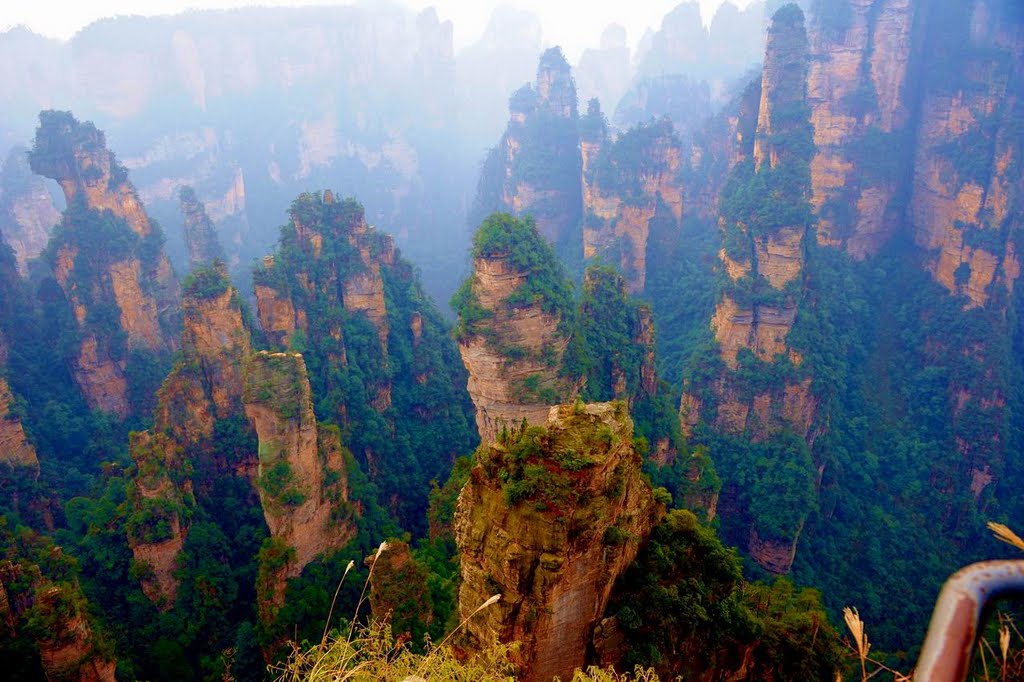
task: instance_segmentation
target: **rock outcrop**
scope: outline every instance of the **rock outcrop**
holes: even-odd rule
[[[70,113],[49,111],[40,114],[40,122],[30,160],[33,171],[56,180],[64,192],[68,207],[61,226],[48,248],[54,275],[74,313],[79,339],[78,353],[72,361],[73,375],[91,407],[126,417],[136,408],[128,402],[126,372],[131,352],[165,355],[176,347],[175,335],[178,286],[162,246],[162,234],[146,215],[125,170],[106,147],[105,136],[90,123],[79,123]]]
[[[190,475],[191,469],[184,450],[171,436],[161,431],[149,432],[133,433],[129,450],[137,468],[129,493],[129,502],[132,512],[127,523],[128,543],[133,553],[135,573],[140,576],[143,593],[163,611],[173,607],[179,581],[173,575],[177,568],[177,559],[185,543],[195,502]]]
[[[181,211],[183,216],[185,243],[190,265],[194,267],[216,261],[225,261],[224,251],[218,239],[215,227],[204,206],[199,200],[193,188],[186,186],[181,188],[179,195]]]
[[[467,646],[472,649],[497,641],[520,643],[513,656],[519,667],[518,679],[546,682],[556,676],[566,679],[584,663],[588,642],[607,604],[615,580],[635,557],[640,545],[665,512],[640,473],[640,457],[633,448],[633,428],[624,403],[577,404],[551,407],[545,426],[514,429],[479,450],[470,480],[460,494],[454,523],[462,575],[458,611],[464,619],[496,592],[501,600],[476,614],[466,624]]]
[[[599,257],[616,263],[626,276],[631,293],[644,291],[648,269],[647,254],[670,254],[679,236],[683,210],[683,188],[679,177],[682,161],[681,143],[674,133],[672,123],[667,119],[634,127],[613,141],[608,138],[600,108],[594,100],[586,117],[581,123],[584,133],[582,140],[584,221],[583,226],[583,257],[588,260]]]
[[[39,471],[39,463],[35,449],[26,436],[21,420],[14,408],[14,397],[6,380],[0,375],[0,464],[29,470],[33,476],[38,477]],[[0,357],[0,366],[2,366],[2,357]]]
[[[807,43],[800,11],[777,13],[769,30],[757,126],[753,144],[753,173],[737,168],[737,178],[769,194],[761,207],[741,206],[733,213],[734,197],[726,197],[722,204],[726,214],[719,219],[725,247],[718,254],[731,285],[725,288],[711,323],[726,369],[737,370],[740,351],[749,351],[758,362],[775,363],[780,356],[795,365],[800,365],[799,354],[792,352],[786,340],[794,323],[803,283],[804,245],[808,216],[797,207],[807,202],[799,182],[794,187],[774,180],[781,165],[799,163],[797,137],[806,136],[805,99],[803,85],[807,67]],[[716,425],[736,434],[748,429],[748,416],[769,417],[771,398],[766,395],[741,405],[732,390],[722,390]],[[773,203],[783,217],[782,223],[765,224],[759,214]],[[779,420],[768,418],[761,425],[768,430],[781,427]]]
[[[306,335],[310,332],[311,304],[320,298],[326,305],[338,305],[349,313],[360,316],[369,321],[376,333],[383,372],[375,381],[373,404],[381,412],[391,406],[391,385],[386,376],[390,325],[385,300],[382,269],[395,264],[395,251],[391,236],[377,233],[366,221],[362,208],[353,199],[336,203],[332,191],[328,190],[321,195],[304,194],[292,205],[290,233],[283,238],[284,245],[301,253],[309,262],[278,264],[273,257],[266,257],[254,280],[259,320],[271,343],[282,349],[294,346],[297,332]],[[328,332],[335,342],[335,360],[341,364],[347,363],[342,322],[338,317]],[[278,274],[282,269],[294,265],[297,272]],[[296,289],[288,286],[286,278],[293,275]]]
[[[281,580],[298,575],[306,565],[320,554],[343,546],[356,535],[352,508],[348,503],[348,480],[341,437],[337,428],[318,426],[313,410],[310,387],[302,355],[297,353],[273,353],[262,351],[254,356],[246,376],[244,397],[245,411],[259,437],[259,458],[258,487],[265,518],[272,536],[294,550],[294,555],[282,572]]]
[[[371,479],[379,484],[382,504],[392,509],[409,529],[423,526],[430,480],[444,478],[454,457],[475,448],[470,402],[465,390],[465,378],[444,320],[424,292],[413,266],[395,249],[392,238],[368,225],[363,207],[354,199],[338,201],[330,191],[302,194],[292,203],[289,224],[282,227],[278,249],[253,273],[259,319],[267,339],[275,350],[301,351],[312,370],[310,378],[320,419],[337,423],[347,432],[346,443]]]
[[[49,241],[53,228],[60,220],[60,213],[55,206],[42,178],[33,174],[28,162],[27,151],[21,147],[15,147],[10,152],[0,172],[0,235],[14,249],[19,270],[23,276],[27,274],[27,263],[41,254]]]
[[[940,77],[931,74],[922,93],[913,168],[914,175],[908,215],[915,242],[928,253],[926,266],[935,279],[952,293],[965,295],[968,307],[985,307],[991,298],[1010,294],[1020,273],[1019,257],[1014,248],[1012,235],[1016,230],[1011,207],[1024,189],[1019,170],[1022,151],[1016,127],[1024,110],[1024,67],[1024,25],[1002,15],[1016,11],[995,1],[977,0],[960,6],[936,10],[928,17],[933,26],[927,37],[929,52],[947,57],[953,73]]]
[[[486,220],[475,238],[473,271],[453,303],[460,314],[459,352],[469,375],[467,388],[476,408],[476,422],[481,441],[492,443],[503,428],[517,426],[525,419],[528,424],[544,424],[551,405],[574,399],[579,387],[579,380],[566,375],[562,361],[570,342],[570,333],[566,326],[571,300],[568,285],[554,255],[544,242],[532,220],[520,221],[506,214],[498,214]]]
[[[186,279],[183,301],[184,321],[181,342],[182,358],[165,380],[159,392],[152,430],[133,434],[129,450],[138,469],[128,493],[132,512],[129,528],[129,542],[145,594],[163,610],[173,606],[178,584],[173,574],[188,533],[195,500],[193,493],[192,464],[202,452],[212,451],[216,421],[243,417],[244,373],[251,354],[250,330],[245,325],[238,296],[229,283],[223,264],[197,269]],[[220,468],[247,476],[255,467],[255,452],[252,463],[222,462]]]
[[[27,530],[22,531],[16,542],[4,526],[0,545],[3,549],[0,559],[0,627],[6,629],[5,636],[16,637],[24,630],[34,639],[42,669],[47,679],[77,682],[115,682],[116,660],[91,621],[84,594],[73,574],[69,559],[59,547]]]

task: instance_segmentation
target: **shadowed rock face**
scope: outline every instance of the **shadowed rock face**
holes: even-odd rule
[[[14,399],[6,380],[0,377],[0,463],[18,467],[23,467],[32,471],[34,476],[39,476],[39,464],[35,450],[28,440],[20,419],[12,410]]]
[[[262,273],[256,280],[255,290],[260,324],[272,342],[279,347],[289,347],[298,331],[305,335],[309,330],[310,304],[318,299],[328,305],[340,304],[346,311],[366,316],[375,329],[379,345],[381,362],[387,368],[389,324],[382,269],[396,264],[392,237],[379,233],[367,224],[362,208],[353,201],[336,202],[331,191],[327,189],[322,196],[302,195],[292,213],[293,236],[283,242],[290,248],[298,249],[310,260],[293,265],[301,270],[295,274],[297,286],[303,291],[292,294],[287,289],[271,285],[277,267],[272,256],[265,258]],[[376,377],[374,408],[384,412],[391,404],[391,383],[385,376]],[[340,320],[329,331],[339,347],[335,362],[346,363],[342,328]]]
[[[928,33],[926,47],[939,55],[957,47],[956,62],[948,65],[953,73],[942,77],[930,73],[920,100],[920,118],[913,161],[913,186],[908,214],[916,243],[928,252],[926,266],[938,282],[953,293],[966,295],[969,307],[985,307],[991,298],[1005,299],[996,289],[1011,293],[1020,272],[1020,257],[1014,246],[1013,234],[1019,230],[1011,207],[1024,190],[1020,167],[1022,152],[1019,133],[1015,131],[1024,110],[1024,26],[1017,8],[1005,3],[977,0],[961,6],[937,9],[928,17],[934,28]]]
[[[115,682],[116,659],[101,649],[87,610],[85,598],[77,581],[68,577],[74,573],[61,549],[36,537],[29,538],[19,551],[9,537],[4,537],[5,556],[0,561],[0,633],[16,636],[20,628],[32,626],[31,620],[37,621],[34,625],[39,633],[40,621],[44,626],[36,640],[40,662],[47,679],[81,682]],[[31,556],[32,552],[39,549],[47,553],[45,557]],[[61,575],[44,573],[44,568]]]
[[[581,143],[583,159],[583,199],[585,215],[583,226],[583,257],[588,260],[599,258],[614,260],[626,276],[631,293],[642,292],[646,283],[648,253],[670,252],[678,239],[683,211],[683,187],[679,176],[682,162],[682,146],[669,120],[639,125],[613,141],[608,136],[599,107],[592,106],[583,125],[593,134],[585,135]]]
[[[851,0],[838,17],[834,12],[811,16],[808,29],[811,56],[807,84],[816,153],[811,163],[812,202],[819,217],[817,242],[841,248],[858,260],[874,254],[892,237],[901,219],[893,203],[902,177],[901,169],[911,141],[908,124],[912,103],[903,95],[911,62],[911,32],[919,4],[908,0],[886,0],[882,2]]]
[[[39,256],[49,241],[53,228],[61,219],[60,213],[55,206],[42,178],[33,174],[28,162],[27,151],[21,147],[15,147],[10,152],[0,172],[0,235],[14,250],[19,271],[23,276],[27,274],[27,262]]]
[[[191,187],[186,186],[181,189],[179,194],[181,211],[183,216],[185,241],[189,262],[192,267],[217,261],[225,261],[224,252],[217,237],[216,230],[204,207]]]
[[[134,410],[128,401],[125,374],[129,352],[140,351],[152,354],[166,354],[176,347],[174,328],[179,293],[177,282],[162,247],[162,237],[147,217],[126,172],[105,145],[105,136],[90,123],[79,123],[69,112],[42,112],[30,161],[33,171],[59,182],[69,207],[64,216],[61,230],[50,247],[54,276],[64,292],[77,321],[81,347],[73,364],[74,376],[91,407],[125,417]]]
[[[552,406],[544,427],[515,431],[507,438],[483,447],[477,454],[477,464],[459,498],[454,524],[462,574],[459,598],[459,613],[465,618],[496,592],[502,600],[473,616],[465,626],[470,648],[485,646],[494,639],[522,644],[515,657],[520,667],[520,679],[546,682],[556,676],[568,679],[574,668],[582,666],[590,636],[606,605],[615,579],[624,571],[664,511],[640,473],[640,456],[632,449],[633,425],[622,402]],[[532,482],[528,479],[531,465],[544,467],[546,476]]]
[[[751,156],[733,163],[732,180],[746,195],[733,191],[722,197],[719,225],[723,236],[719,259],[727,280],[710,323],[724,370],[705,385],[685,388],[679,412],[685,432],[704,418],[717,430],[732,435],[746,434],[754,443],[769,441],[788,429],[809,445],[814,443],[817,401],[811,393],[811,378],[801,369],[802,355],[792,348],[788,339],[802,305],[810,305],[805,299],[805,241],[810,220],[810,181],[804,175],[811,145],[805,90],[808,50],[803,14],[794,4],[777,11],[769,29],[755,127],[741,120],[727,128],[735,131],[752,130],[753,141],[736,139],[738,150],[748,149]],[[771,572],[786,573],[792,564],[799,530],[784,537],[760,538],[751,528],[748,548],[755,560]],[[764,365],[782,365],[785,379],[770,387],[748,385],[743,368]],[[714,408],[705,408],[699,395],[706,391]],[[762,218],[771,215],[780,216],[769,222]]]

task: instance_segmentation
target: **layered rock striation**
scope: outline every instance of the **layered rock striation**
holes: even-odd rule
[[[395,249],[392,238],[369,226],[362,206],[353,199],[339,201],[329,192],[302,195],[292,204],[290,223],[282,228],[278,248],[254,274],[258,317],[267,339],[275,349],[301,351],[310,367],[318,419],[339,424],[347,432],[346,443],[382,493],[382,501],[411,527],[423,525],[429,481],[445,477],[453,458],[475,447],[470,403],[465,391],[465,378],[449,336],[448,326],[423,290],[413,266]]]
[[[178,584],[174,574],[179,554],[184,546],[196,501],[193,492],[192,471],[194,462],[215,449],[215,428],[218,421],[243,418],[244,375],[251,353],[250,332],[242,315],[241,302],[229,282],[223,264],[194,270],[185,281],[183,304],[182,357],[160,387],[152,430],[133,434],[129,450],[138,470],[129,490],[131,513],[128,529],[129,542],[145,594],[163,610],[173,606]],[[255,462],[219,462],[221,469],[247,475],[255,466]]]
[[[743,160],[735,165],[722,192],[718,222],[723,236],[719,256],[723,286],[710,324],[716,345],[715,356],[702,361],[718,369],[703,373],[685,387],[679,414],[686,432],[703,420],[722,433],[747,438],[766,447],[792,433],[804,444],[780,450],[779,460],[791,459],[796,471],[809,470],[812,465],[804,456],[820,432],[816,412],[816,400],[811,391],[812,377],[803,363],[803,355],[788,339],[805,300],[806,241],[812,222],[808,165],[813,148],[804,83],[808,67],[808,45],[803,14],[794,4],[777,11],[769,29],[756,126]],[[797,540],[810,506],[803,506],[798,519],[766,529],[749,526],[744,539],[754,560],[774,573],[787,573],[793,560]],[[723,508],[729,509],[737,500],[729,500],[730,494],[746,495],[750,493],[726,484]],[[749,128],[749,124],[739,123],[737,129]]]
[[[900,193],[912,140],[910,117],[915,105],[907,96],[909,78],[913,77],[911,32],[921,8],[910,0],[853,0],[831,6],[821,5],[809,22],[810,61],[806,87],[814,132],[815,154],[811,162],[812,203],[818,215],[817,242],[842,249],[859,261],[878,252],[898,230],[901,220]]]
[[[481,441],[492,443],[504,427],[517,427],[523,420],[532,425],[546,422],[550,406],[574,398],[579,388],[579,379],[571,376],[562,363],[571,340],[571,291],[554,254],[544,241],[532,219],[521,221],[508,214],[496,214],[486,220],[474,238],[473,271],[452,302],[460,317],[458,333],[459,351],[469,375],[467,388],[476,408],[476,422]]]
[[[500,601],[475,615],[466,624],[467,646],[472,649],[499,641],[520,643],[514,654],[520,679],[546,681],[558,676],[566,679],[583,663],[592,632],[607,604],[615,580],[633,560],[641,544],[665,512],[640,473],[640,457],[633,448],[633,428],[624,403],[576,404],[551,407],[544,426],[516,428],[479,450],[471,478],[460,494],[454,523],[462,576],[458,608],[463,619],[494,594],[501,594]]]

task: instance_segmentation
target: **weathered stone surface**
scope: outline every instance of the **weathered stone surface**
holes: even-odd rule
[[[42,112],[30,161],[33,171],[58,181],[69,207],[78,207],[64,214],[65,242],[57,246],[53,272],[72,308],[82,332],[81,346],[72,371],[89,405],[125,418],[136,407],[127,403],[126,352],[114,350],[121,344],[108,329],[97,330],[90,320],[90,309],[112,301],[116,306],[125,350],[163,354],[174,350],[177,344],[172,332],[179,296],[178,284],[163,248],[153,249],[150,242],[158,237],[124,169],[106,147],[105,135],[90,122],[80,123],[69,112]],[[79,223],[86,215],[104,222],[123,221],[137,239],[134,244],[99,244],[83,253],[78,247],[100,236],[82,232],[90,228],[91,222]],[[90,276],[82,282],[72,275],[83,270]],[[80,258],[95,260],[77,269]],[[108,247],[120,256],[112,257],[105,251]]]
[[[585,259],[617,256],[619,269],[626,275],[631,294],[641,292],[645,287],[648,268],[647,257],[652,239],[651,224],[660,207],[671,228],[655,237],[670,250],[680,231],[683,208],[683,188],[680,176],[682,161],[681,144],[668,121],[654,123],[631,130],[616,141],[588,142],[584,153],[583,200],[585,219],[583,229],[583,255]],[[638,166],[620,167],[616,145],[633,147],[640,146],[640,150],[631,149],[626,158],[643,160]],[[600,159],[602,154],[609,156],[607,160]]]
[[[216,420],[241,417],[244,374],[251,352],[250,332],[245,326],[236,293],[227,281],[225,268],[221,265],[219,270],[199,271],[198,276],[222,277],[223,291],[218,293],[187,291],[183,303],[184,321],[181,341],[183,358],[173,369],[160,388],[153,430],[134,434],[130,449],[139,471],[131,483],[129,496],[133,511],[143,514],[148,505],[159,505],[171,510],[164,520],[169,530],[169,536],[155,539],[143,533],[129,533],[129,544],[136,562],[149,568],[142,578],[143,592],[163,610],[173,606],[178,584],[173,574],[190,527],[190,509],[194,504],[191,476],[191,458],[208,449],[214,436]],[[248,468],[244,461],[241,465],[243,475]]]
[[[183,449],[169,436],[162,432],[151,433],[147,431],[133,434],[129,449],[138,469],[129,492],[129,501],[132,508],[142,519],[138,526],[129,526],[129,543],[137,566],[141,568],[143,593],[163,611],[173,606],[179,584],[173,574],[177,568],[177,559],[187,536],[191,511],[195,504],[190,477],[190,468]],[[166,532],[155,538],[156,528],[162,525],[166,527]]]
[[[748,549],[751,556],[760,566],[777,575],[783,575],[789,572],[796,554],[797,539],[784,542],[769,538],[761,538],[755,530],[751,528]]]
[[[467,389],[476,407],[476,419],[481,441],[491,443],[504,426],[516,426],[525,418],[529,424],[540,424],[546,420],[551,403],[541,399],[542,395],[553,392],[559,399],[571,399],[576,390],[566,378],[558,375],[562,357],[570,340],[560,329],[559,315],[545,312],[541,303],[520,307],[507,306],[505,302],[526,280],[527,275],[516,270],[505,256],[490,256],[474,259],[472,290],[481,306],[492,313],[491,318],[480,324],[487,329],[459,340],[459,352],[469,374]],[[527,379],[536,383],[536,390],[527,390]],[[508,347],[516,349],[514,358],[509,357]]]
[[[183,226],[186,249],[191,266],[209,264],[216,260],[225,261],[225,255],[217,236],[216,229],[204,206],[199,200],[194,190],[190,186],[185,186],[180,189],[179,196],[181,212],[183,216]]]
[[[632,424],[622,403],[560,405],[550,409],[538,459],[568,490],[554,499],[542,491],[510,506],[498,477],[507,446],[499,442],[485,447],[459,499],[455,523],[462,575],[458,606],[463,619],[496,592],[502,600],[475,615],[465,626],[470,647],[486,646],[495,640],[521,643],[515,658],[520,667],[519,679],[546,682],[556,675],[566,679],[583,663],[588,641],[607,603],[613,583],[635,557],[640,545],[664,512],[640,474],[640,457],[632,448]],[[570,449],[587,463],[577,470],[563,469],[557,459]]]
[[[284,572],[283,578],[296,577],[308,563],[324,552],[342,547],[356,535],[355,522],[342,510],[348,498],[347,477],[339,432],[335,429],[318,427],[313,411],[309,383],[303,358],[299,353],[270,353],[262,351],[253,357],[246,376],[244,401],[246,414],[259,436],[259,492],[265,518],[272,536],[280,539],[295,550],[295,558]]]
[[[34,448],[28,440],[20,419],[12,410],[14,402],[14,398],[5,379],[0,376],[0,463],[16,467],[23,467],[31,471],[33,476],[39,476],[39,462]]]

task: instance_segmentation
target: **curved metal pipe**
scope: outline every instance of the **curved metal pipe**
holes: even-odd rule
[[[963,568],[949,578],[940,592],[913,678],[914,682],[963,682],[966,678],[977,639],[984,619],[993,601],[1009,597],[1024,597],[1024,560],[979,562]]]

